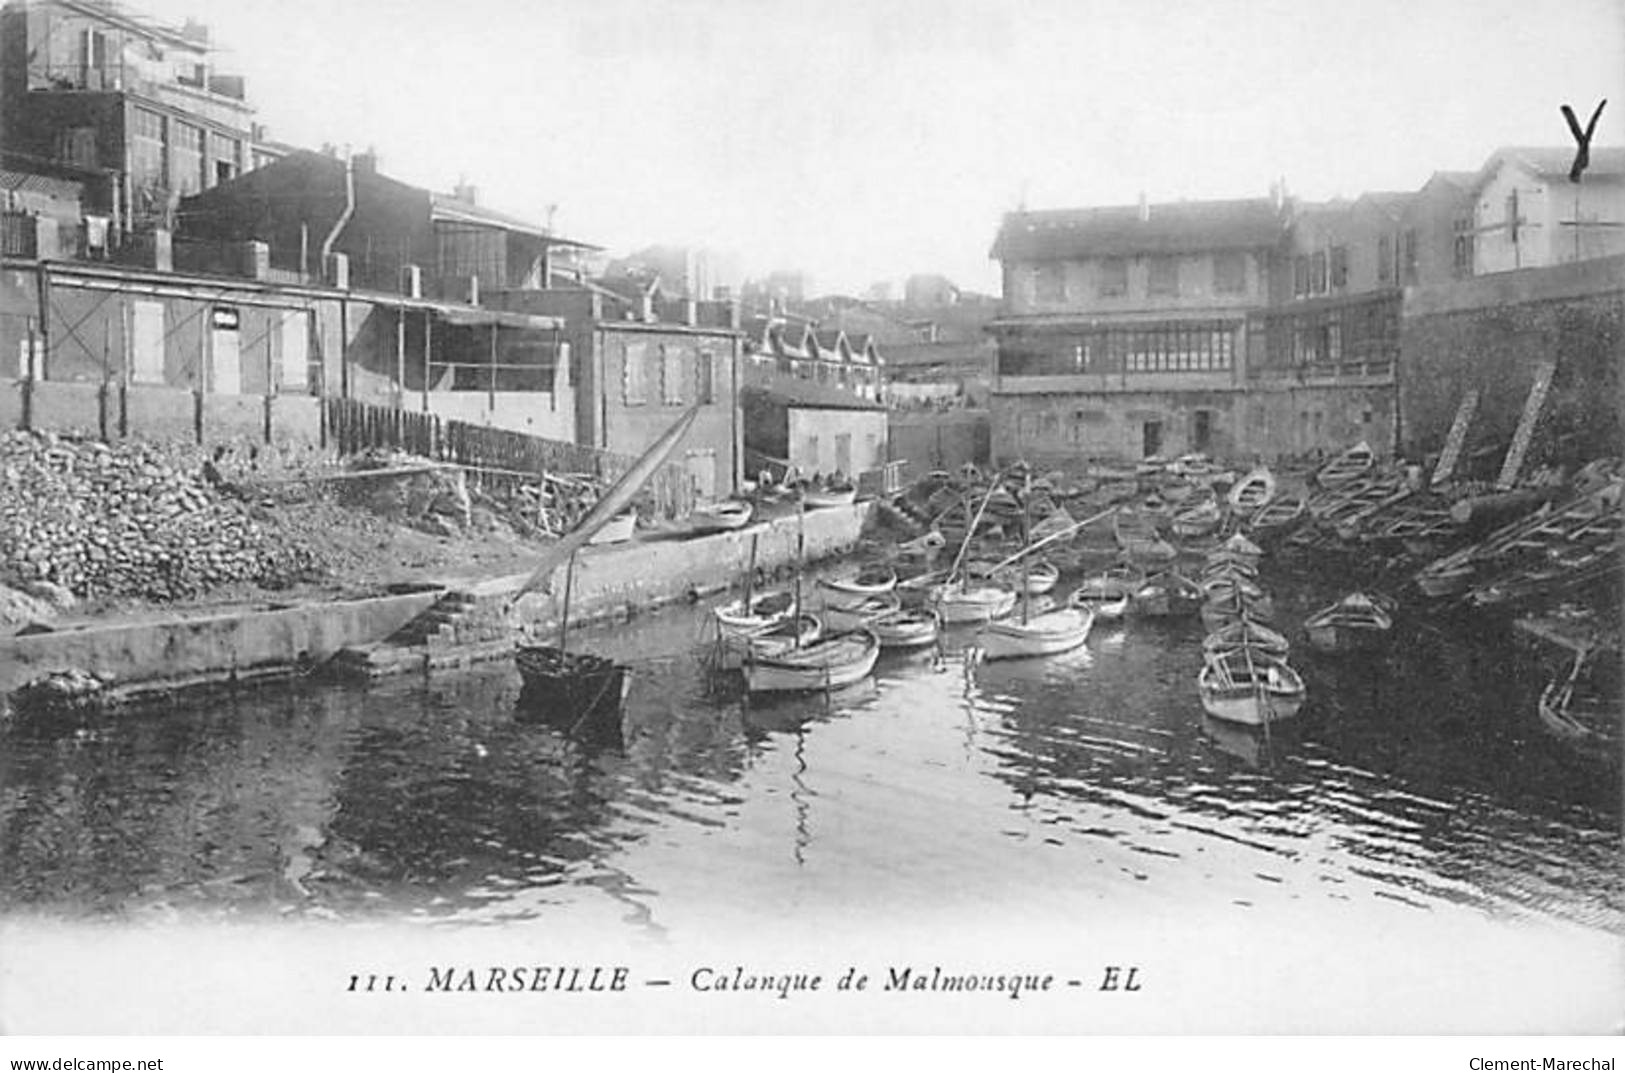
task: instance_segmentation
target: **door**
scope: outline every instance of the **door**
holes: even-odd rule
[[[162,302],[135,300],[132,309],[133,327],[131,380],[136,383],[164,384],[165,332],[165,306]]]
[[[1162,421],[1144,421],[1142,428],[1142,457],[1149,457],[1160,454],[1162,447]]]
[[[235,310],[216,309],[211,316],[210,349],[210,374],[208,390],[214,394],[236,395],[241,393],[241,363],[237,314]]]
[[[835,436],[835,469],[841,474],[848,477],[852,476],[852,466],[851,433],[840,433]]]
[[[1210,450],[1212,434],[1212,412],[1204,410],[1198,410],[1193,413],[1192,446],[1193,451],[1200,453],[1206,453]]]
[[[309,379],[308,357],[309,326],[308,313],[301,311],[283,311],[278,324],[281,357],[280,386],[283,390],[304,391],[308,387]]]

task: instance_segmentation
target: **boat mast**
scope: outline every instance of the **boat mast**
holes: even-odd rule
[[[567,651],[567,640],[571,597],[573,585],[573,578],[576,561],[576,552],[572,551],[567,562],[561,617],[560,621],[558,646],[562,664]]]
[[[1030,469],[1025,475],[1022,500],[1023,510],[1023,520],[1022,541],[1024,545],[1028,542],[1031,529],[1030,508],[1031,486]],[[1022,623],[1027,626],[1030,616],[1030,559],[1022,558]]]
[[[792,633],[793,647],[799,651],[801,644],[802,577],[805,541],[805,485],[798,496],[798,526],[794,591],[794,609],[792,623]]]

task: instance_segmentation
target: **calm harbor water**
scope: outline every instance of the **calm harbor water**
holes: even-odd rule
[[[1447,624],[1407,622],[1387,653],[1357,660],[1296,654],[1312,697],[1301,716],[1263,735],[1207,721],[1196,697],[1200,623],[1138,620],[1098,626],[1084,650],[1046,660],[982,663],[966,653],[975,631],[954,631],[940,652],[883,659],[873,679],[833,697],[745,698],[736,679],[708,676],[698,659],[705,608],[677,608],[577,638],[637,666],[620,741],[578,742],[515,714],[520,681],[510,664],[364,687],[306,684],[52,730],[20,722],[0,733],[0,910],[8,920],[135,922],[313,920],[544,925],[660,936],[906,909],[913,919],[1089,912],[1134,917],[1247,914],[1288,906],[1339,927],[1413,916],[1576,928],[1605,944],[1625,930],[1618,768],[1575,755],[1544,733],[1533,708],[1542,682],[1504,646],[1467,643]],[[1334,590],[1267,576],[1288,632]]]

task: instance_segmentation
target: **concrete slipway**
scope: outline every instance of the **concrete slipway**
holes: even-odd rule
[[[295,674],[328,664],[372,676],[458,665],[505,655],[512,647],[514,622],[544,629],[557,626],[564,598],[562,567],[550,593],[530,592],[519,600],[510,623],[506,609],[525,580],[525,574],[457,582],[426,577],[415,590],[353,600],[145,617],[136,620],[66,625],[54,631],[0,638],[0,697],[46,674],[75,670],[89,672],[107,683],[112,700],[136,700],[204,686],[238,684]],[[743,579],[755,539],[757,567],[772,572],[794,563],[798,540],[798,520],[792,516],[759,523],[738,531],[685,539],[640,540],[629,544],[585,549],[578,558],[571,594],[571,623],[605,620],[674,601],[718,592]],[[855,546],[870,506],[863,504],[810,511],[805,516],[805,555],[809,562],[841,554]]]

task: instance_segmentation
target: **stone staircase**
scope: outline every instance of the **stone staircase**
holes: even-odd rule
[[[508,657],[513,652],[513,634],[503,615],[503,600],[499,597],[481,597],[465,591],[449,590],[441,595],[436,603],[381,642],[345,648],[332,658],[330,668],[343,676],[371,680],[403,673],[455,668]]]

